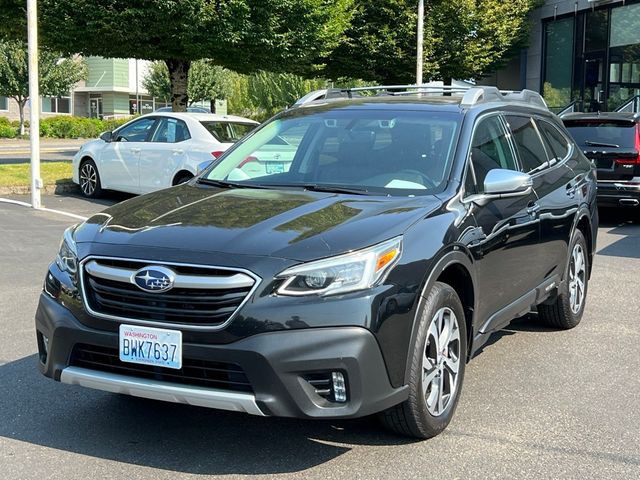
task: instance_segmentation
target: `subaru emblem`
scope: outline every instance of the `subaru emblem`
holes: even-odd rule
[[[148,292],[159,293],[169,290],[173,287],[175,280],[175,273],[170,269],[160,266],[148,266],[137,271],[131,276],[131,281],[141,289]]]

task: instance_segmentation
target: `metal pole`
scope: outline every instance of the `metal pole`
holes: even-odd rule
[[[136,57],[135,62],[136,92],[136,113],[140,114],[141,112],[140,104],[139,89],[139,79],[138,64],[138,60]]]
[[[30,118],[30,142],[31,164],[31,201],[32,207],[37,209],[41,207],[41,196],[42,180],[40,177],[40,159],[39,124],[40,107],[39,88],[38,59],[37,16],[37,0],[27,0],[28,49],[28,63]]]
[[[417,33],[417,47],[416,70],[416,85],[422,85],[423,81],[423,54],[424,20],[424,0],[419,0],[418,5]]]

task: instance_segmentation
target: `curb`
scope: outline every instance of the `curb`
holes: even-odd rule
[[[41,193],[48,195],[53,194],[61,194],[73,192],[78,192],[79,188],[77,184],[69,182],[52,185],[46,185],[41,189]],[[10,186],[0,187],[0,195],[23,195],[30,194],[31,190],[31,186]]]

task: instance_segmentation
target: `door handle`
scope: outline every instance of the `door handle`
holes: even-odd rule
[[[141,149],[141,148],[136,147],[132,147],[131,149],[130,147],[130,151],[133,153],[140,153]]]
[[[174,149],[172,150],[175,155],[182,155],[184,152],[184,150],[180,149]]]

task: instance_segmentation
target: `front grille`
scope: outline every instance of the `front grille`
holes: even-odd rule
[[[242,368],[236,364],[196,359],[184,357],[182,363],[182,368],[178,370],[126,362],[122,362],[119,358],[118,349],[84,344],[76,344],[72,353],[70,365],[97,371],[180,384],[232,391],[253,393],[253,389]]]
[[[167,265],[176,275],[176,279],[182,278],[194,280],[185,288],[175,287],[165,292],[146,292],[130,281],[131,274],[151,264],[126,260],[115,260],[95,259],[83,264],[83,279],[84,297],[90,311],[102,315],[120,318],[179,325],[218,326],[225,323],[241,305],[254,286],[255,280],[243,273],[237,271],[203,267]],[[246,284],[238,288],[234,288],[233,278],[243,278]],[[217,287],[206,287],[205,282],[212,280],[218,281]],[[97,269],[106,269],[117,273],[116,278]],[[198,281],[203,282],[203,288],[198,288]],[[225,288],[225,282],[229,282],[230,288]]]

